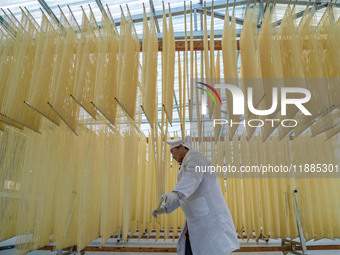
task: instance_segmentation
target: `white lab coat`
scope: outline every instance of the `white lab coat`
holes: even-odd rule
[[[189,236],[193,255],[225,255],[240,248],[237,235],[231,215],[223,196],[216,174],[212,173],[195,172],[195,166],[208,166],[212,163],[202,153],[189,150],[184,158],[177,176],[177,184],[173,190],[179,194],[180,198],[179,203],[167,209],[167,213],[170,213],[180,206],[187,217],[177,244],[177,254],[181,255],[185,255],[186,232],[189,228]]]

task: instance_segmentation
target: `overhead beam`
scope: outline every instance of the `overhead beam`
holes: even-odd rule
[[[171,13],[172,17],[178,16],[184,14],[184,9],[185,7],[187,12],[191,11],[190,10],[190,6],[185,6],[187,7],[182,6],[184,7],[180,7],[171,8]],[[214,1],[214,10],[220,9],[226,7],[227,1],[225,0],[220,0],[218,1]],[[132,15],[132,19],[134,23],[143,22],[143,14],[135,14],[137,15]],[[235,5],[236,7],[245,5],[249,2],[248,1],[240,0],[236,0]],[[154,16],[155,19],[161,19],[163,15],[163,11],[155,11]],[[289,0],[276,0],[276,4],[287,4],[291,1]],[[310,1],[296,1],[296,5],[302,5],[306,6],[309,2]],[[198,4],[194,4],[192,5],[192,9],[202,9],[202,6],[199,2]],[[118,19],[114,19],[116,26],[120,26],[121,20],[120,18],[116,18]],[[206,5],[207,10],[210,10],[212,7],[212,2],[207,2]],[[166,8],[165,12],[168,17],[170,11]],[[235,4],[230,1],[229,2],[229,6],[230,8]],[[147,13],[147,16],[148,20],[151,16],[150,13]],[[336,7],[340,7],[340,3],[336,3]],[[317,4],[319,2],[321,1],[317,0]],[[255,1],[250,1],[253,2]]]
[[[194,31],[197,31],[198,30],[197,15],[197,9],[194,9]]]
[[[182,15],[184,14],[184,7],[188,13],[190,10],[190,6],[176,7],[171,9],[171,13],[172,17]],[[220,9],[226,7],[227,1],[225,0],[220,0],[218,1],[214,1],[214,9]],[[132,21],[135,23],[143,22],[143,14],[136,14],[132,16]],[[202,6],[199,2],[198,4],[193,4],[192,7],[193,10],[200,13],[202,16]],[[158,19],[162,19],[163,15],[163,11],[155,11],[153,14],[155,21]],[[236,0],[235,6],[240,6],[245,5],[249,2],[247,1]],[[276,0],[276,4],[288,4],[291,0]],[[307,5],[310,1],[296,1],[295,5]],[[212,2],[207,2],[206,7],[211,15]],[[220,14],[221,13],[214,12],[214,16],[218,18],[224,19],[224,15]],[[121,20],[122,19],[118,18],[113,20],[116,26],[120,26]],[[243,25],[244,20],[236,17],[236,23]],[[179,34],[177,38],[175,34],[175,39],[178,40],[184,39],[184,32],[183,37]],[[222,33],[214,34],[215,38],[222,38]],[[151,17],[151,13],[149,11],[146,15],[149,20]],[[169,15],[169,11],[167,8],[164,13],[168,16]],[[203,38],[203,32],[202,35],[197,35],[196,39],[197,38]],[[340,3],[336,3],[336,7],[340,7]],[[229,7],[232,7],[234,4],[229,3]],[[99,27],[101,27],[101,22],[98,22]],[[159,32],[158,38],[160,39],[161,35]],[[282,20],[280,20],[278,24],[281,24]],[[258,28],[260,27],[260,24],[257,24]],[[303,15],[303,12],[299,14],[299,15]],[[38,0],[39,2],[45,0]],[[327,5],[324,2],[323,5]],[[196,24],[194,29],[196,30]],[[320,2],[319,0],[316,2]],[[229,15],[229,19],[231,18]],[[202,18],[201,21],[202,24]]]
[[[179,7],[171,8],[171,17],[183,15],[184,13],[184,9],[185,7],[187,12],[191,11],[190,10],[190,6],[183,6],[183,7]],[[221,1],[214,1],[214,9],[216,9],[225,8],[226,6],[227,1],[223,0]],[[134,23],[142,22],[143,20],[143,14],[135,14],[137,15],[132,15],[132,19]],[[161,19],[163,16],[163,11],[155,11],[154,16],[155,19]],[[236,0],[235,6],[246,5],[248,1],[244,1]],[[192,7],[193,11],[195,9],[200,9],[202,6],[199,4],[193,4]],[[120,18],[116,18],[118,19],[114,19],[116,26],[120,26],[121,20]],[[212,6],[212,2],[206,3],[207,9],[211,9]],[[169,10],[167,9],[166,8],[165,12],[168,17],[169,15]],[[149,20],[151,16],[150,13],[147,13],[147,17]]]
[[[15,37],[16,35],[16,34],[15,30],[11,29],[10,23],[9,25],[7,21],[6,23],[6,21],[1,15],[0,17],[0,23],[2,26],[10,35]]]
[[[181,123],[180,115],[180,111],[179,107],[174,108],[177,109],[178,117],[179,115],[178,122]],[[174,96],[175,104],[178,105],[178,103],[175,91],[174,92]],[[174,123],[174,120],[176,119],[172,119],[172,123]],[[142,121],[143,123],[143,120]]]
[[[105,10],[105,9],[102,4],[101,0],[95,0],[98,7],[102,13],[103,14],[108,18],[108,16]]]
[[[157,33],[160,33],[160,30],[158,20],[159,19],[155,18],[155,12],[156,14],[155,8],[153,2],[153,0],[149,0],[150,6],[150,8],[153,14],[156,27]]]
[[[264,18],[264,16],[265,10],[263,0],[260,0],[259,4],[260,8],[260,12],[259,19],[260,19],[258,23],[259,23],[261,26]]]
[[[214,12],[214,17],[219,18],[223,20],[225,19],[225,15],[223,14],[219,14],[221,13]],[[235,17],[235,21],[238,25],[239,24],[243,25],[244,21],[244,19],[239,18]],[[211,15],[211,11],[209,10],[207,10],[207,14],[210,15]],[[257,28],[261,28],[261,24],[257,24]],[[233,16],[229,16],[229,20],[231,21],[232,17]]]
[[[203,31],[203,15],[204,14],[200,13],[200,27],[201,29],[199,30]],[[201,7],[202,10],[203,6],[203,0],[200,0],[199,3],[199,4]],[[198,9],[197,7],[196,9]]]
[[[224,20],[225,19],[225,15],[223,14],[219,14],[221,13],[214,12],[214,17]],[[239,18],[235,17],[235,20],[237,24],[243,25],[244,21],[244,19]],[[207,10],[207,15],[211,16],[212,15],[212,11],[211,10]],[[204,14],[204,10],[202,9],[197,9],[197,10],[199,13]],[[233,16],[229,16],[229,20],[231,21],[232,17]],[[262,26],[258,24],[257,23],[257,27],[259,28]]]
[[[59,25],[60,21],[59,20],[51,9],[45,1],[46,0],[38,0],[38,1],[43,8],[49,15],[52,19],[54,19]]]

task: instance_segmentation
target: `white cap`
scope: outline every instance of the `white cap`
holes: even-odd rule
[[[177,147],[182,144],[182,145],[190,150],[191,148],[191,138],[190,136],[186,136],[183,143],[183,140],[181,138],[172,140],[167,140],[167,144],[171,145],[170,146],[170,151],[173,148]]]

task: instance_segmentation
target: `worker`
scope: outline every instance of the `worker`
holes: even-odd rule
[[[161,202],[165,199],[159,210],[154,209],[152,215],[157,219],[157,215],[172,212],[180,206],[186,216],[186,220],[177,244],[177,254],[182,255],[205,255],[209,254],[214,255],[225,255],[240,248],[237,235],[231,215],[223,196],[217,177],[215,173],[197,171],[196,166],[211,166],[210,160],[205,157],[202,153],[191,150],[191,136],[186,136],[183,143],[182,139],[169,140],[166,142],[170,145],[170,149],[173,158],[181,165],[177,177],[177,184],[172,192],[163,194],[160,198]]]

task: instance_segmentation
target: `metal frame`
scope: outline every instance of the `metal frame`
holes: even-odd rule
[[[174,96],[175,104],[178,105],[179,105],[177,99],[175,91],[174,92]],[[178,115],[180,117],[180,113],[179,106],[175,108],[173,106],[173,109],[177,109]],[[171,124],[175,122],[174,121],[173,119]],[[181,123],[181,121],[178,122]],[[180,118],[178,119],[180,120]]]
[[[10,249],[14,249],[15,247],[15,245],[8,245],[4,246],[0,246],[0,251],[2,251]]]
[[[178,16],[184,14],[184,7],[174,7],[176,8],[171,8],[171,13],[172,17]],[[214,10],[224,8],[226,7],[227,1],[225,0],[220,0],[218,1],[214,1],[213,6],[214,4]],[[143,20],[143,14],[136,14],[131,16],[134,23],[142,22]],[[154,14],[154,19],[158,19],[163,17],[163,11],[155,11]],[[247,5],[248,1],[240,0],[236,0],[235,6]],[[202,4],[198,3],[199,4],[194,4],[192,5],[192,9],[198,9],[196,10],[202,9]],[[291,1],[287,0],[276,0],[276,4],[287,4]],[[309,1],[296,1],[296,5],[308,5]],[[207,10],[210,10],[212,7],[212,2],[207,2],[206,5]],[[114,19],[115,24],[119,27],[121,20],[119,17],[118,19]],[[190,10],[190,6],[186,6],[186,11],[189,12]],[[169,10],[165,10],[166,15],[168,16],[169,14]],[[147,12],[147,18],[149,19],[151,15]],[[340,7],[340,3],[336,3],[336,7]],[[235,5],[230,1],[229,2],[230,6],[231,6]],[[318,1],[319,5],[320,5],[321,1]],[[216,14],[216,16],[218,15],[222,15],[220,14]],[[255,1],[250,1],[253,2]]]
[[[303,5],[306,6],[311,2],[309,1],[297,1],[293,4],[299,5]],[[276,4],[290,4],[288,3],[292,1],[288,0],[276,0]],[[324,1],[318,0],[316,0],[317,5],[318,4],[320,4],[324,3]],[[336,7],[340,7],[340,3],[338,3],[337,2]]]
[[[116,244],[119,244],[121,240],[120,239],[122,231],[122,227],[120,227],[120,231],[118,232],[117,237]]]
[[[57,251],[56,255],[69,255],[74,253],[74,254],[78,252],[73,248],[75,247],[71,246],[69,251],[67,251],[63,253],[63,249],[61,249],[57,250]],[[81,251],[80,253],[83,254],[85,253]]]
[[[45,1],[46,0],[38,0],[38,1],[43,8],[49,15],[52,19],[54,19],[59,25],[60,23],[60,21],[59,20],[49,6]]]
[[[172,17],[179,16],[184,14],[184,5],[183,7],[179,7],[171,8],[171,15]],[[226,6],[227,1],[224,0],[220,1],[215,1],[214,4],[214,9],[216,9],[225,8]],[[135,23],[142,22],[143,20],[143,14],[134,14],[136,15],[132,15],[132,21]],[[160,10],[154,12],[154,19],[159,19],[163,17],[163,12],[164,11]],[[236,0],[235,6],[246,5],[248,1],[241,0]],[[195,9],[201,9],[203,5],[199,4],[193,4],[192,7],[193,11]],[[119,17],[118,19],[114,19],[115,24],[119,27],[121,20]],[[207,9],[211,9],[212,5],[212,2],[207,2],[206,5]],[[186,11],[188,12],[190,11],[190,7],[189,5],[185,7]],[[167,8],[165,11],[166,16],[169,16],[169,11]],[[150,19],[150,13],[147,13],[147,18]]]
[[[296,215],[297,227],[298,229],[300,242],[298,242],[286,239],[282,239],[281,242],[282,247],[283,245],[284,247],[285,243],[289,243],[291,247],[291,251],[285,252],[284,250],[283,254],[287,254],[289,253],[301,255],[306,255],[308,254],[307,251],[306,241],[304,237],[301,220],[298,207],[297,200],[296,196],[298,192],[296,188],[293,192],[294,202],[294,207]],[[302,250],[301,252],[297,252],[296,249],[297,244],[299,247],[300,245]]]
[[[225,19],[225,15],[223,14],[218,13],[214,11],[213,13],[214,17],[224,20]],[[237,24],[243,25],[244,21],[244,19],[239,18],[235,17],[235,20]],[[211,16],[212,15],[212,11],[210,10],[208,10],[206,11],[207,15]],[[204,14],[204,10],[201,8],[197,9],[198,12]],[[257,24],[257,27],[259,28],[262,26],[259,24]],[[232,18],[232,16],[229,16],[229,20],[233,19]]]
[[[16,34],[15,30],[11,29],[11,27],[9,23],[5,21],[5,20],[1,15],[0,17],[0,23],[5,30],[11,35],[15,37],[16,35]]]
[[[194,28],[193,32],[198,30],[197,17],[197,9],[194,9]]]
[[[157,33],[160,33],[160,30],[158,20],[159,19],[155,18],[155,11],[156,13],[155,8],[153,2],[153,0],[149,0],[150,8],[152,12],[154,17],[154,21],[156,26]]]
[[[193,33],[194,39],[198,39],[203,38],[203,31],[197,30],[197,12],[202,16],[204,11],[203,12],[202,0],[200,3],[192,5],[193,12],[194,16],[194,29]],[[159,28],[158,19],[163,18],[163,11],[155,10],[154,5],[152,0],[148,0],[150,1],[150,7],[155,21],[157,32],[157,37],[160,41],[163,37],[163,33],[161,33]],[[172,17],[184,15],[184,10],[190,11],[190,6],[176,7],[171,9],[171,13]],[[261,10],[259,20],[261,21],[257,24],[257,28],[260,29],[265,11],[267,7],[267,3],[265,7],[264,6],[263,0],[260,0],[260,8]],[[222,8],[226,8],[227,0],[214,1],[214,10]],[[56,18],[54,14],[45,2],[45,0],[38,0],[42,5],[49,15]],[[132,21],[135,23],[143,22],[143,14],[136,14],[131,16]],[[175,32],[175,40],[181,40],[185,38],[185,32]],[[214,30],[214,38],[221,38],[222,36],[223,30]],[[328,3],[320,3],[319,0],[316,6],[316,11],[326,7]],[[206,5],[207,11],[207,15],[212,15],[211,9],[212,7],[212,2],[208,2]],[[236,3],[231,5],[240,6],[245,5],[249,2],[247,1],[236,0]],[[214,11],[214,17],[224,20],[225,19],[225,15]],[[288,4],[290,0],[276,0],[276,4]],[[297,1],[295,5],[307,5],[310,1]],[[104,9],[103,8],[101,0],[95,0],[100,10]],[[242,25],[243,25],[245,19],[236,18],[236,23]],[[121,18],[113,19],[116,26],[120,26]],[[296,14],[296,18],[302,17],[305,10]],[[282,19],[272,23],[278,26],[282,23]],[[240,37],[241,29],[237,29],[236,35]],[[149,11],[146,15],[149,20],[151,17],[151,13]],[[164,10],[167,17],[169,14],[169,10],[168,9]],[[138,35],[139,40],[142,40],[142,35]],[[100,29],[101,27],[101,22],[97,22]],[[336,4],[336,7],[340,7],[340,4]],[[190,36],[190,32],[188,32],[186,36]],[[208,37],[210,32],[208,31]],[[201,30],[202,30],[202,24],[201,25]],[[107,15],[105,11],[103,12]],[[231,19],[231,16],[228,17]]]
[[[103,14],[105,14],[105,15],[108,19],[108,15],[105,10],[105,9],[102,4],[101,0],[95,0],[98,7]]]
[[[269,242],[269,238],[265,237],[262,232],[262,228],[261,231],[261,232],[258,238],[256,238],[256,241],[258,244],[259,240],[265,241],[267,244]]]
[[[58,19],[45,0],[37,0],[47,13],[54,19],[59,23]],[[184,7],[188,11],[190,11],[190,6],[176,7],[171,9],[171,13],[173,17],[185,14],[184,13]],[[225,0],[214,1],[214,8],[215,10],[226,7],[227,1]],[[143,22],[143,14],[138,14],[132,15],[132,19],[134,23]],[[153,9],[154,18],[156,22],[158,18],[162,18],[163,12],[162,10],[157,11]],[[241,0],[236,0],[235,6],[239,6],[246,5],[249,1]],[[192,10],[198,9],[196,10],[202,9],[202,3],[194,4],[192,6]],[[291,0],[275,0],[276,4],[288,4]],[[308,5],[309,1],[296,1],[295,5]],[[103,8],[101,0],[95,0],[101,11]],[[218,18],[224,19],[224,15],[214,12],[214,16]],[[211,9],[212,5],[212,2],[206,2],[207,11]],[[113,20],[118,27],[122,19],[118,18]],[[320,5],[325,5],[319,0],[317,0],[317,8],[320,8]],[[237,24],[243,24],[243,19],[237,19]],[[147,13],[148,20],[151,17],[151,13]],[[340,3],[336,3],[335,6],[340,8]],[[170,10],[165,10],[167,17]],[[263,5],[263,0],[260,0],[260,6]],[[230,6],[235,4],[230,2]],[[211,13],[211,11],[208,11],[207,14]],[[298,14],[302,16],[302,13]],[[99,21],[99,26],[101,25]],[[253,2],[255,1],[250,1]]]
[[[261,27],[264,17],[265,9],[264,5],[263,0],[260,0],[259,3],[260,9],[260,13],[258,23]]]

